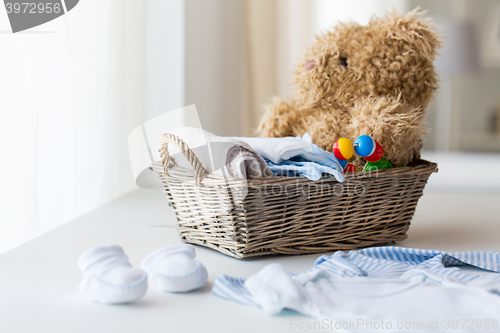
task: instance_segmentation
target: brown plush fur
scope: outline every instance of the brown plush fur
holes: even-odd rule
[[[318,37],[295,71],[296,92],[289,103],[276,97],[267,108],[259,126],[260,135],[268,137],[297,136],[309,132],[315,144],[330,152],[336,139],[345,137],[353,141],[361,134],[370,135],[384,147],[384,154],[395,166],[406,165],[419,155],[422,135],[425,131],[422,124],[426,108],[437,86],[437,76],[432,63],[441,44],[431,25],[416,10],[406,15],[394,12],[382,18],[372,18],[367,27],[352,23],[340,23],[332,31]],[[358,157],[354,162],[359,168],[365,163]]]

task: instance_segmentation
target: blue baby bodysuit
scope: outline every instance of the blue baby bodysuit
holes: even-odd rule
[[[223,275],[216,279],[212,292],[217,296],[242,303],[261,307],[268,314],[278,314],[284,309],[290,309],[315,318],[336,323],[353,322],[366,325],[352,330],[367,332],[377,329],[365,324],[384,321],[399,328],[398,323],[414,322],[421,324],[420,331],[427,329],[437,332],[452,328],[453,320],[465,319],[474,321],[474,328],[487,319],[489,323],[500,320],[500,274],[494,274],[500,272],[500,254],[493,252],[448,252],[395,247],[375,247],[346,253],[340,250],[329,256],[323,255],[318,258],[311,269],[297,274],[286,272],[280,264],[270,264],[256,274],[248,278],[234,278]],[[492,272],[486,275],[470,274],[456,267],[465,265],[475,266]],[[404,331],[412,331],[406,327]],[[438,328],[434,327],[437,320]]]

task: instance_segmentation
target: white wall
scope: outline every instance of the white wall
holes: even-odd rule
[[[475,28],[476,38],[479,43],[478,56],[482,61],[479,68],[474,73],[458,73],[451,78],[451,109],[453,120],[451,126],[452,150],[478,151],[489,152],[500,152],[500,135],[495,135],[490,131],[493,114],[500,104],[500,66],[484,61],[485,44],[490,43],[488,37],[495,32],[490,30],[493,26],[492,22],[498,18],[500,2],[493,0],[443,0],[439,1],[425,0],[410,0],[411,7],[419,5],[429,12],[425,15],[431,18],[444,18],[469,21]],[[425,136],[426,140],[424,147],[430,149],[436,147],[436,131],[438,127],[436,123],[437,104],[431,106],[428,118],[431,133]],[[441,96],[437,96],[437,102]]]

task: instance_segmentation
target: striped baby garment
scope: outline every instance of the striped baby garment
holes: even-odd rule
[[[216,279],[212,292],[217,296],[241,303],[260,307],[266,313],[277,314],[286,308],[320,320],[321,324],[330,324],[347,331],[360,332],[380,331],[380,325],[386,324],[387,331],[430,331],[435,332],[456,331],[479,332],[488,326],[498,328],[500,317],[500,273],[500,254],[493,252],[450,252],[394,247],[376,247],[347,252],[337,251],[332,256],[321,255],[310,270],[299,273],[288,273],[278,264],[269,264],[250,278],[237,278],[221,275]],[[472,266],[489,271],[488,274],[475,274],[462,270],[458,266]]]

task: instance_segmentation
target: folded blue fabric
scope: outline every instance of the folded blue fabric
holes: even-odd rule
[[[301,137],[265,138],[239,138],[252,146],[266,161],[275,176],[304,176],[311,180],[320,180],[323,172],[332,175],[340,182],[344,182],[343,170],[347,161],[340,161],[332,154],[311,143],[311,137],[308,132]]]
[[[316,181],[321,179],[323,173],[329,174],[337,177],[339,173],[337,169],[324,165],[314,162],[307,161],[297,158],[293,158],[293,159],[281,161],[278,165],[269,160],[265,159],[271,170],[275,176],[288,176],[290,177],[303,176],[311,180]]]

